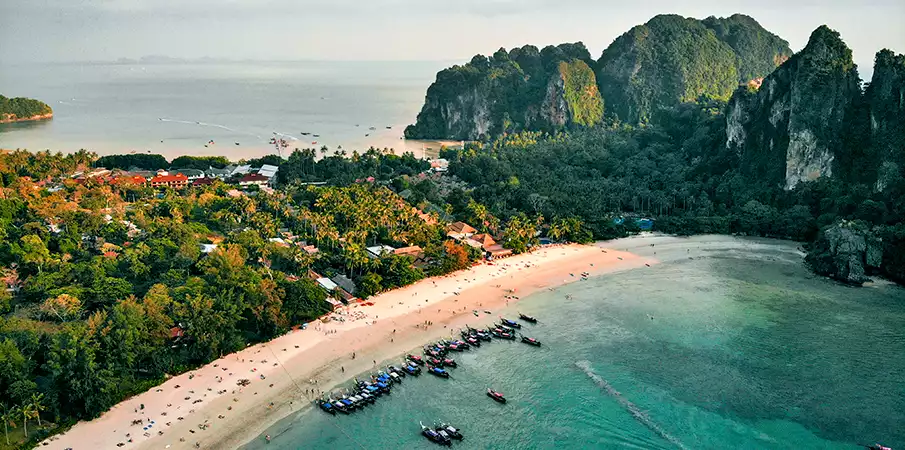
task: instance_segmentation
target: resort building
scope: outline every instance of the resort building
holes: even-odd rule
[[[482,250],[486,258],[491,259],[496,259],[513,255],[512,254],[512,250],[504,248],[504,247],[496,242],[490,235],[485,233],[486,234],[476,234],[465,240],[463,242],[468,245]]]
[[[384,256],[390,255],[394,254],[396,249],[390,246],[384,245],[376,245],[378,246],[367,247],[366,250],[369,256],[373,258],[378,259]]]
[[[234,167],[230,167],[228,166],[222,169],[213,168],[212,166],[208,166],[210,167],[205,171],[205,175],[209,178],[224,179],[228,178],[231,174]]]
[[[271,179],[275,177],[277,173],[279,168],[277,166],[269,165],[264,164],[257,170],[257,174],[265,176]]]
[[[235,176],[249,174],[251,171],[251,166],[249,165],[241,165],[233,168],[230,174],[230,176]]]
[[[440,158],[434,159],[430,161],[431,167],[430,171],[437,172],[444,172],[448,171],[449,161],[445,159]]]
[[[205,175],[203,171],[196,169],[179,169],[170,172],[172,173],[185,175],[189,181],[194,181],[203,178]]]
[[[403,256],[410,256],[416,260],[420,258],[424,253],[423,249],[419,246],[416,245],[395,249],[392,254]]]
[[[239,186],[249,186],[253,185],[258,186],[264,186],[269,182],[270,178],[259,174],[253,173],[249,173],[241,178],[239,182]]]
[[[463,222],[456,222],[451,224],[447,228],[447,236],[457,240],[463,240],[477,233],[477,230],[469,225]]]
[[[155,188],[164,188],[181,189],[186,187],[189,181],[187,176],[180,174],[170,175],[166,174],[156,176],[150,180],[151,186]]]

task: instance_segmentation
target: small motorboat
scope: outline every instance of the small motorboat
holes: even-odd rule
[[[452,439],[463,440],[464,437],[458,429],[450,425],[444,423],[440,425],[439,429],[443,429]]]
[[[537,323],[537,319],[531,316],[526,315],[521,313],[519,313],[519,318],[524,321],[531,323]]]
[[[318,399],[316,403],[323,411],[328,413],[332,415],[336,415],[336,408],[334,408],[333,404],[325,400]]]
[[[443,366],[448,367],[457,367],[457,365],[456,361],[450,358],[444,358],[442,362]]]
[[[521,342],[534,346],[539,347],[541,346],[541,342],[533,338],[530,338],[525,336],[521,336]]]
[[[427,371],[433,375],[443,378],[449,378],[449,373],[443,369],[439,367],[429,367]]]
[[[342,405],[350,412],[354,411],[355,407],[354,403],[350,400],[345,398],[341,398],[334,402],[334,403],[338,405]]]
[[[470,345],[469,343],[465,341],[458,340],[454,343],[462,350],[466,350],[470,349]]]
[[[487,390],[487,395],[496,401],[500,403],[504,403],[505,404],[507,400],[506,399],[502,393],[493,390],[489,388]]]
[[[394,372],[403,377],[407,374],[406,373],[403,369],[396,366],[390,365],[388,365],[387,368],[388,372]]]
[[[343,403],[338,401],[333,400],[328,402],[333,406],[333,408],[336,410],[344,414],[350,414],[351,410]]]
[[[501,318],[501,323],[506,326],[513,328],[517,328],[517,329],[521,328],[521,324],[515,321],[510,320],[505,318]]]
[[[438,358],[429,358],[428,362],[432,365],[437,366],[442,366],[443,364],[442,360],[441,360]]]
[[[422,366],[424,365],[424,362],[421,356],[417,355],[407,354],[407,359],[411,362],[417,365]]]
[[[364,401],[368,404],[374,404],[376,400],[376,397],[369,394],[366,391],[362,390],[357,393],[358,396],[362,397]]]
[[[436,431],[430,428],[423,425],[423,423],[421,424],[422,430],[422,435],[426,437],[429,440],[437,444],[447,446],[451,446],[451,440],[442,436]]]
[[[409,375],[411,375],[416,376],[420,374],[421,370],[417,365],[411,364],[407,364],[401,369]]]
[[[480,347],[481,345],[480,340],[474,337],[468,337],[467,339],[466,337],[466,342],[472,346],[476,347]]]
[[[890,447],[884,446],[878,443],[873,445],[867,446],[863,446],[866,448],[870,450],[892,450],[892,448]]]

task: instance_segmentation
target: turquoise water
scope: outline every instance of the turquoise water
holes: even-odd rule
[[[448,381],[425,375],[395,387],[391,396],[354,415],[331,417],[313,409],[287,418],[267,431],[274,438],[268,449],[325,448],[433,448],[419,434],[418,422],[447,421],[462,429],[467,438],[453,448],[530,449],[645,448],[744,449],[777,448],[813,449],[857,448],[857,444],[881,442],[899,449],[905,445],[905,289],[890,285],[853,289],[813,276],[801,264],[793,244],[708,237],[683,240],[673,238],[617,241],[613,246],[651,255],[666,262],[652,267],[598,277],[528,297],[512,308],[539,317],[541,324],[525,326],[524,333],[539,338],[545,346],[538,349],[520,343],[496,341],[477,350],[455,355],[460,364]],[[505,405],[496,404],[483,394],[488,386],[504,392],[510,401]],[[247,445],[249,449],[266,448],[261,438]]]
[[[369,146],[403,148],[420,153],[422,143],[401,141],[404,126],[413,123],[435,74],[450,63],[446,62],[308,62],[246,62],[195,64],[48,64],[0,65],[0,95],[38,98],[54,108],[54,120],[0,125],[0,148],[5,149],[72,151],[85,148],[102,154],[136,152],[161,153],[170,158],[180,155],[225,155],[235,160],[273,153],[274,149],[268,142],[277,131],[295,147],[343,146],[347,151],[366,150]],[[316,138],[301,135],[301,131],[320,135]],[[204,147],[210,139],[218,144]]]

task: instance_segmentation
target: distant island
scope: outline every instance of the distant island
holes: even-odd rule
[[[10,98],[0,95],[0,123],[8,123],[49,119],[53,117],[53,111],[51,107],[45,103],[37,100],[22,97]]]

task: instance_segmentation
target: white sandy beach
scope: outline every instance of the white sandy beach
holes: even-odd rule
[[[369,299],[374,305],[354,304],[331,316],[344,319],[310,323],[307,330],[299,330],[222,358],[194,371],[175,377],[157,387],[117,405],[96,420],[79,423],[67,432],[43,443],[41,448],[74,450],[127,448],[156,449],[207,448],[225,449],[238,447],[258,436],[279,419],[302,408],[310,407],[314,398],[360,373],[374,368],[374,363],[402,354],[428,341],[448,335],[466,324],[479,325],[497,320],[496,310],[538,289],[549,288],[579,280],[582,271],[593,275],[634,268],[655,262],[629,253],[589,246],[571,245],[545,248],[490,264],[484,264],[441,278],[426,279],[409,287],[388,292]],[[473,316],[472,310],[489,310],[494,314]],[[251,380],[244,388],[236,384],[241,378]]]

